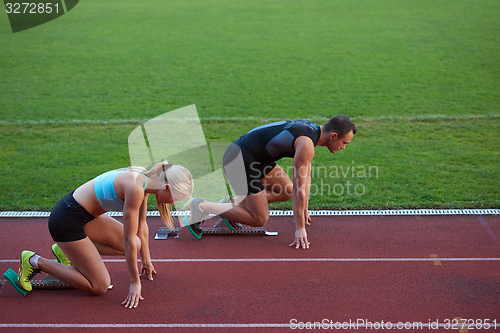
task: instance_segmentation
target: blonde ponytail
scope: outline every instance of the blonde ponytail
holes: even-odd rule
[[[154,164],[150,170],[140,167],[130,167],[131,170],[139,172],[150,178],[159,178],[163,180],[168,184],[176,191],[182,194],[187,195],[189,199],[193,194],[194,184],[192,176],[188,169],[180,165],[173,165],[165,161]],[[163,222],[168,228],[173,229],[174,227],[171,212],[171,205],[167,203],[163,203],[159,202],[158,196],[155,196],[159,213]]]

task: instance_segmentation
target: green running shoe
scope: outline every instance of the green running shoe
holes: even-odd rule
[[[235,230],[242,229],[242,225],[240,223],[236,223],[227,219],[224,217],[219,216],[219,218],[225,222],[230,229]]]
[[[19,278],[18,282],[23,289],[27,291],[32,291],[32,286],[30,280],[37,274],[42,271],[39,269],[35,269],[30,262],[30,258],[36,254],[31,251],[23,251],[21,255],[21,259],[19,271]]]
[[[58,245],[59,244],[53,244],[52,247],[52,251],[58,262],[62,264],[67,266],[71,266],[71,262],[70,261],[63,252]]]
[[[236,223],[227,219],[223,217],[219,216],[219,218],[226,222],[227,226],[231,229],[233,230],[242,229],[242,225],[240,223]],[[233,203],[234,206],[234,202],[233,198],[229,197],[228,197],[221,200],[220,203]]]
[[[203,232],[202,228],[200,226],[201,222],[190,224],[190,218],[186,215],[183,219],[182,221],[191,233],[193,237],[194,237],[197,239],[201,239]]]

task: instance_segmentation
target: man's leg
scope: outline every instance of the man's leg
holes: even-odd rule
[[[255,227],[262,227],[267,223],[269,216],[268,203],[273,202],[286,201],[292,199],[293,189],[293,183],[281,167],[276,165],[262,180],[265,190],[258,193],[245,196],[237,196],[233,199],[234,203],[216,203],[205,201],[200,202],[199,207],[201,211],[223,217],[233,222],[249,225]]]
[[[287,201],[292,199],[293,195],[293,183],[289,177],[286,173],[280,166],[276,165],[262,180],[262,182],[265,187],[267,198],[268,203],[279,202]]]
[[[205,201],[200,202],[199,205],[200,210],[207,213],[217,215],[225,218],[233,222],[249,225],[255,227],[260,227],[265,225],[269,218],[268,204],[265,190],[258,193],[245,196],[237,196],[234,200],[235,203],[217,203]]]

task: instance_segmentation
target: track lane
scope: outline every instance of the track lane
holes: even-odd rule
[[[0,307],[10,309],[4,314],[0,314],[0,324],[23,324],[23,310],[28,306],[32,314],[31,323],[86,325],[91,322],[95,324],[154,325],[165,325],[204,325],[195,330],[212,331],[270,331],[290,329],[264,326],[275,324],[289,324],[293,318],[303,322],[327,319],[337,322],[361,319],[376,321],[433,321],[456,317],[482,319],[499,314],[500,275],[498,261],[441,261],[441,265],[433,264],[440,258],[500,258],[500,249],[475,216],[406,217],[396,216],[384,217],[314,217],[312,226],[308,230],[313,247],[306,251],[287,248],[294,227],[290,217],[272,218],[266,228],[280,232],[278,237],[204,237],[201,241],[150,240],[152,257],[160,259],[243,259],[247,258],[266,259],[355,258],[401,258],[407,261],[353,261],[287,262],[264,261],[154,262],[158,274],[153,281],[143,281],[144,301],[134,310],[123,309],[120,305],[128,288],[125,262],[106,262],[115,288],[100,298],[72,290],[34,292],[23,298],[0,297]],[[2,248],[1,259],[15,260],[25,243],[50,257],[50,241],[44,219],[1,221],[0,243],[11,245]],[[492,231],[498,236],[500,222],[498,216],[484,216]],[[153,218],[150,222],[151,238],[161,223]],[[23,238],[6,234],[8,230],[25,232]],[[263,327],[227,327],[232,325],[259,324]],[[171,327],[171,331],[186,331],[193,328]],[[3,271],[13,263],[0,262],[0,267]],[[19,330],[23,328],[5,327],[1,330]],[[133,326],[115,329],[134,330]],[[422,261],[408,261],[412,258],[426,259]],[[225,327],[210,327],[222,323]]]

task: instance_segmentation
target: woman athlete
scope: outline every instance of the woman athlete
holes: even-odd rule
[[[154,194],[161,217],[166,226],[172,228],[170,205],[177,201],[191,197],[194,183],[190,172],[182,166],[161,162],[154,165],[149,171],[140,167],[131,167],[107,172],[82,185],[61,199],[52,210],[48,223],[50,233],[56,243],[51,248],[58,262],[43,258],[30,251],[22,251],[19,278],[19,285],[27,291],[33,290],[30,281],[41,270],[63,281],[72,287],[97,295],[105,293],[110,283],[110,277],[100,255],[125,255],[131,282],[128,295],[122,304],[129,308],[135,308],[142,299],[140,276],[144,274],[151,280],[156,272],[151,262],[148,239],[149,232],[146,221],[148,194]],[[110,210],[123,211],[123,224],[105,213]],[[137,252],[140,252],[142,266],[140,274],[137,263]]]

